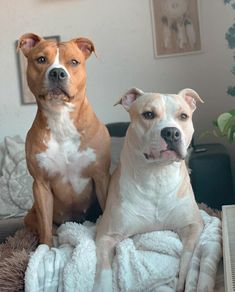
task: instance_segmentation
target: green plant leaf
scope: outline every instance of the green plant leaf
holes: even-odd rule
[[[204,132],[199,135],[199,140],[201,140],[210,136],[213,136],[213,132],[211,131],[206,131]]]
[[[235,109],[233,109],[229,111],[221,114],[219,116],[216,120],[212,122],[214,127],[214,128],[212,132],[216,137],[226,137],[230,143],[231,143],[235,142]],[[235,49],[235,23],[233,23],[233,24],[228,30],[225,35],[226,41],[227,39],[228,47],[231,49]],[[227,89],[227,94],[233,97],[235,97],[235,86],[229,86]],[[224,0],[224,4],[230,4],[233,9],[235,10],[235,0]],[[235,74],[235,66],[233,66],[231,71],[234,76]],[[234,59],[235,61],[235,57],[234,55]]]
[[[235,66],[233,66],[231,72],[234,76],[235,74]]]
[[[220,114],[218,118],[217,119],[218,128],[221,132],[223,135],[226,131],[227,133],[229,123],[231,119],[234,116],[230,113],[227,112],[225,113]]]
[[[228,111],[231,115],[235,116],[235,109],[231,109],[233,110]]]
[[[234,97],[235,95],[235,87],[233,86],[229,86],[227,90],[227,94]]]
[[[234,138],[235,132],[235,125],[233,125],[229,128],[227,136],[229,142],[231,143],[235,142],[234,141],[235,136]]]
[[[228,30],[225,35],[225,37],[228,43],[228,45],[230,49],[234,49],[235,47],[235,22]]]
[[[224,136],[217,127],[216,129],[215,127],[215,130],[214,128],[212,132],[214,136],[218,138],[219,137],[223,137]]]

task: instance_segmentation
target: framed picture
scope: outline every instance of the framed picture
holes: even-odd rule
[[[199,7],[198,0],[151,0],[152,23],[153,27],[154,47],[156,57],[163,57],[187,54],[201,52],[202,50],[200,26]]]
[[[21,100],[22,104],[26,105],[27,104],[35,104],[36,102],[34,95],[33,95],[28,86],[27,82],[26,73],[27,63],[27,59],[20,50],[17,53],[17,61],[20,86],[21,96]],[[49,37],[44,37],[44,39],[56,40],[57,42],[60,41],[60,37],[58,36],[47,36]],[[16,41],[16,46],[17,48],[18,41]]]

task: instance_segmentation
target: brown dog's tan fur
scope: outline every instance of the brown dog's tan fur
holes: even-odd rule
[[[69,220],[78,220],[85,217],[87,212],[96,199],[96,194],[102,210],[104,208],[106,199],[109,180],[110,150],[110,138],[106,128],[98,119],[92,109],[85,94],[86,88],[86,80],[85,61],[94,50],[94,45],[90,40],[82,38],[72,40],[68,42],[60,43],[45,40],[33,34],[26,34],[21,37],[19,41],[19,47],[28,59],[27,77],[29,86],[36,98],[38,107],[35,119],[32,126],[27,135],[26,142],[26,156],[28,169],[34,180],[33,187],[34,198],[35,202],[25,219],[25,223],[33,230],[39,233],[41,243],[52,245],[52,226],[53,222],[59,224]],[[80,136],[80,145],[77,151],[81,152],[89,148],[93,150],[95,154],[95,160],[81,170],[81,177],[90,179],[84,189],[79,193],[75,191],[71,183],[64,181],[62,176],[58,174],[52,176],[43,168],[39,166],[37,155],[46,152],[52,135],[48,122],[48,116],[59,116],[64,107],[69,105],[73,109],[69,113],[69,117]],[[53,84],[53,91],[47,85],[46,81],[48,68],[52,65],[56,57],[58,50],[60,63],[69,75],[69,79],[64,86],[61,92],[56,89]],[[47,64],[39,64],[35,61],[41,55],[46,56]],[[68,62],[75,59],[81,63],[77,66],[72,65]]]

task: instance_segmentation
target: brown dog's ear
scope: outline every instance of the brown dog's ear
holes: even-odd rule
[[[188,88],[182,90],[177,94],[183,97],[189,105],[193,111],[196,109],[196,101],[200,101],[201,103],[205,103],[204,102],[200,97],[197,92],[192,89]]]
[[[137,88],[132,88],[126,92],[119,100],[118,102],[114,104],[114,106],[120,104],[122,104],[124,108],[128,111],[135,100],[140,96],[144,94],[145,93],[141,90]]]
[[[83,53],[85,57],[86,60],[92,53],[93,52],[94,52],[96,56],[96,54],[94,45],[92,41],[86,38],[81,37],[81,38],[74,39],[74,40],[78,47]]]
[[[24,55],[27,57],[30,50],[38,43],[42,40],[44,39],[32,33],[28,33],[21,36],[18,42],[17,50],[21,49]]]

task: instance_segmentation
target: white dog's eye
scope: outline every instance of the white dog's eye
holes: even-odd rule
[[[151,111],[145,111],[147,112],[143,112],[142,115],[144,118],[144,119],[149,120],[150,120],[155,118],[155,113]]]
[[[188,119],[188,115],[185,113],[181,113],[180,115],[180,119],[183,120],[187,120]]]

